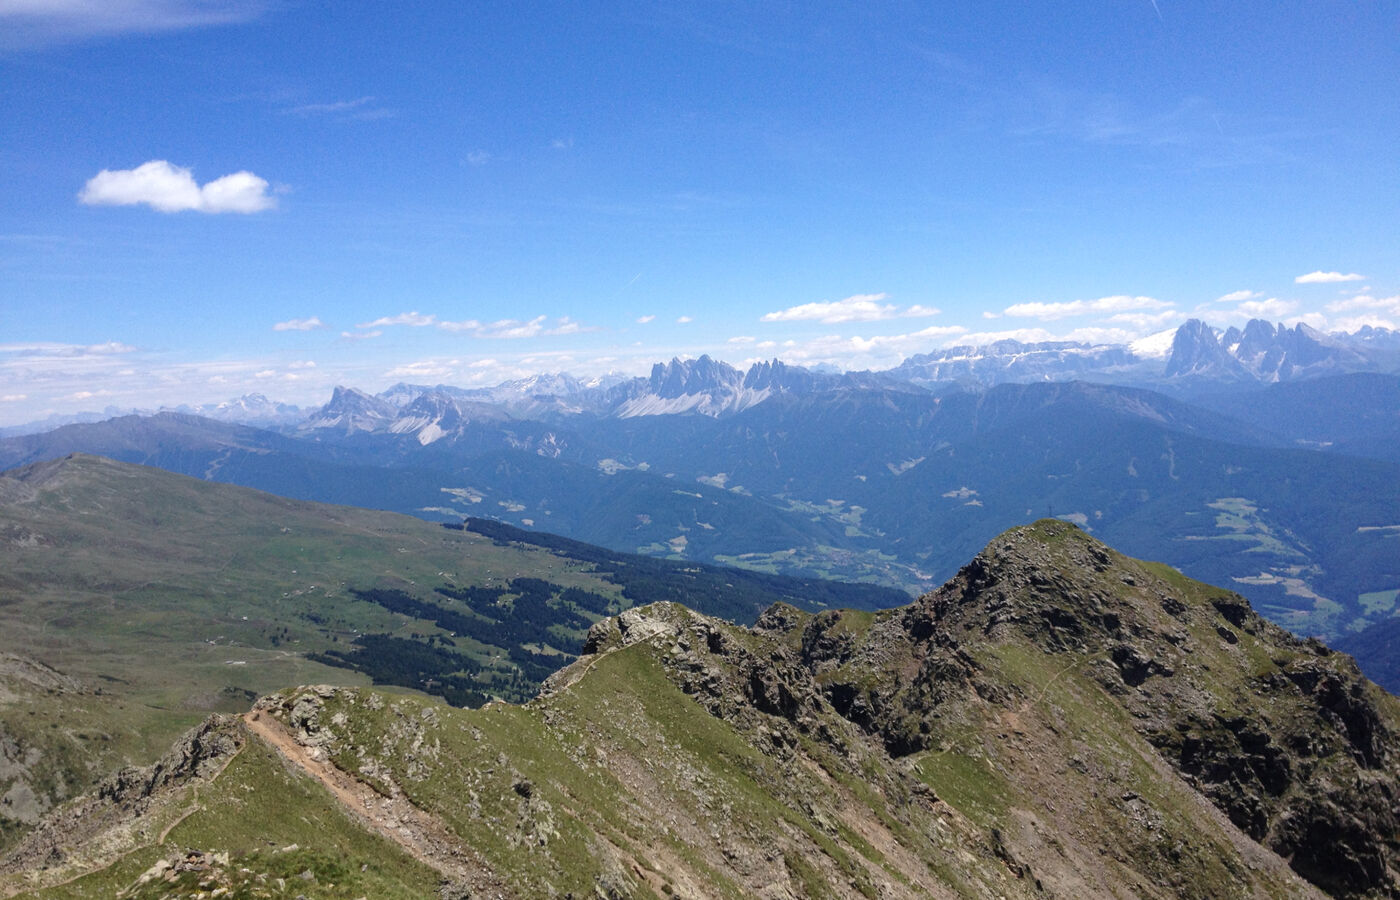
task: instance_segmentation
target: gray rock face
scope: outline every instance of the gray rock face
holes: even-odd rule
[[[153,766],[124,768],[103,781],[97,789],[45,819],[0,861],[0,872],[14,872],[52,866],[62,862],[71,848],[79,846],[93,837],[138,817],[164,794],[188,783],[217,773],[244,744],[246,736],[235,716],[214,715],[189,731]]]
[[[585,653],[599,653],[649,641],[677,683],[715,715],[766,734],[777,749],[803,735],[841,747],[872,738],[895,760],[928,751],[948,740],[947,723],[966,720],[969,706],[1013,713],[1033,700],[1032,688],[1000,677],[1001,660],[1027,654],[1062,660],[1064,671],[1081,671],[1122,709],[1133,728],[1185,782],[1193,786],[1243,832],[1288,861],[1295,871],[1335,897],[1400,895],[1400,780],[1395,701],[1363,678],[1352,661],[1314,641],[1301,641],[1259,617],[1241,596],[1165,574],[1115,553],[1065,522],[1046,521],[1004,534],[940,590],[867,621],[835,610],[813,615],[780,604],[765,612],[745,639],[728,626],[665,603],[633,610],[595,626]]]

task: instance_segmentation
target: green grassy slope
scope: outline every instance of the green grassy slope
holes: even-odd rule
[[[387,682],[473,704],[493,695],[517,701],[532,697],[542,677],[572,659],[590,623],[635,603],[616,579],[583,562],[538,547],[502,542],[399,515],[301,502],[94,457],[73,456],[0,475],[0,651],[18,655],[10,664],[0,659],[0,845],[13,839],[54,803],[72,795],[121,763],[149,761],[178,734],[211,712],[245,710],[255,697],[290,684]],[[751,618],[774,600],[800,598],[800,583],[783,589],[735,576],[718,612]],[[675,566],[652,577],[693,604],[705,609],[710,594]]]
[[[1189,580],[1165,566],[1125,559],[1064,522],[1044,521],[1001,535],[943,588],[902,609],[810,613],[778,604],[747,629],[666,602],[630,609],[593,627],[584,656],[551,678],[531,703],[456,710],[425,698],[362,688],[297,688],[260,700],[245,749],[198,792],[201,797],[254,795],[237,765],[268,739],[304,771],[331,771],[370,797],[349,802],[392,836],[414,829],[405,810],[428,816],[441,840],[433,858],[448,883],[444,896],[971,897],[1315,897],[1379,898],[1396,892],[1396,820],[1387,798],[1398,795],[1400,704],[1361,678],[1350,660],[1266,623],[1236,594]],[[191,817],[188,844],[234,859],[245,883],[272,884],[289,866],[272,851],[253,853],[242,809],[229,801],[220,820]],[[326,881],[406,866],[393,851],[383,860],[328,825],[327,841],[298,842],[309,872],[307,897],[333,896]],[[177,844],[169,838],[133,840],[123,861],[46,896],[81,896],[79,886],[126,887]],[[328,822],[310,790],[290,793],[272,819],[280,842],[297,821]],[[197,896],[198,887],[166,881],[156,896]],[[351,863],[336,870],[322,860],[341,856]]]

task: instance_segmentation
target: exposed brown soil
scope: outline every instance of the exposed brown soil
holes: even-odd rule
[[[416,859],[441,873],[447,881],[469,886],[472,897],[503,898],[511,896],[499,879],[437,819],[415,806],[397,789],[387,796],[348,774],[326,759],[320,749],[303,746],[285,726],[274,718],[255,710],[244,715],[243,720],[250,733],[274,749],[290,766],[313,777],[328,789],[348,813],[377,833],[398,845]]]

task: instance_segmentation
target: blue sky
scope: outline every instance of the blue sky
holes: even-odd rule
[[[253,390],[296,403],[323,402],[336,382],[378,390],[398,381],[478,385],[539,371],[644,372],[653,361],[708,353],[738,364],[762,357],[851,368],[886,367],[913,353],[999,335],[1127,341],[1198,316],[1223,327],[1255,316],[1334,329],[1400,324],[1400,103],[1400,6],[1354,0],[1223,4],[1174,0],[1065,3],[476,3],[249,0],[0,0],[0,425],[83,409],[221,401]]]

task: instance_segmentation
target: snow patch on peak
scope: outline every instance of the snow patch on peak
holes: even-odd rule
[[[1172,328],[1148,335],[1131,342],[1128,347],[1137,357],[1147,359],[1165,359],[1170,355],[1177,328]]]

